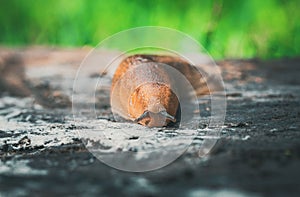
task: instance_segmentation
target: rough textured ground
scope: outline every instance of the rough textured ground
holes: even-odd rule
[[[154,171],[143,173],[132,173],[120,171],[110,167],[97,160],[85,147],[79,139],[77,131],[87,127],[74,125],[71,108],[46,108],[42,106],[42,102],[36,99],[39,95],[23,98],[19,98],[3,93],[0,100],[0,196],[51,196],[55,195],[64,196],[192,196],[299,196],[300,188],[300,106],[300,58],[267,61],[257,60],[226,60],[218,62],[220,66],[227,91],[227,112],[225,124],[220,137],[216,145],[206,158],[198,158],[197,150],[205,137],[205,133],[200,132],[186,153],[166,167]],[[89,49],[49,49],[45,48],[11,49],[1,48],[0,53],[2,57],[17,51],[22,59],[26,69],[26,74],[35,90],[51,89],[59,92],[51,96],[63,94],[70,96],[72,88],[72,81],[82,57],[87,53]],[[100,108],[99,120],[110,121],[109,107],[103,104]],[[122,151],[139,152],[139,146],[129,147],[122,145]],[[177,134],[170,132],[161,132],[170,137]],[[110,155],[119,149],[110,149]],[[54,99],[54,103],[62,101]]]

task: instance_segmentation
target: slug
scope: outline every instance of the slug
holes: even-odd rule
[[[133,55],[126,58],[120,63],[115,72],[112,81],[111,92],[110,97],[112,110],[123,118],[131,120],[145,126],[152,127],[161,127],[166,126],[172,122],[177,122],[176,118],[179,112],[180,103],[176,95],[172,90],[179,85],[166,67],[161,65],[168,65],[175,69],[185,76],[192,86],[198,95],[208,94],[209,91],[203,78],[196,68],[187,62],[177,57],[170,56],[150,55]],[[145,65],[140,67],[139,65]]]

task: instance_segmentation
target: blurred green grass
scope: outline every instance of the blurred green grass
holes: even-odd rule
[[[104,1],[98,0],[24,0],[0,0],[0,44],[11,46],[36,45],[78,46],[89,45],[94,46],[108,36],[128,28],[147,25],[153,25],[164,26],[180,30],[190,35],[200,42],[214,58],[250,58],[254,57],[267,58],[292,57],[300,55],[300,11],[300,1],[276,0],[205,0],[201,1],[193,0],[179,1],[169,0],[161,1],[157,0],[145,1],[131,0],[133,1],[117,0]]]

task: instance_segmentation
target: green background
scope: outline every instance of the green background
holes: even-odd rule
[[[123,30],[134,27],[148,25],[163,26],[178,29],[190,35],[200,42],[215,58],[249,58],[254,57],[267,58],[294,57],[300,55],[300,1],[274,0],[232,0],[204,1],[190,0],[178,1],[170,0],[160,1],[156,0],[132,1],[111,0],[107,1],[89,0],[17,0],[0,0],[0,44],[8,46],[40,45],[77,46],[89,45],[94,46],[106,37]]]

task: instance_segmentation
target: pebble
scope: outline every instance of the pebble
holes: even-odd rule
[[[250,139],[250,137],[251,136],[247,135],[241,139],[244,141]]]

